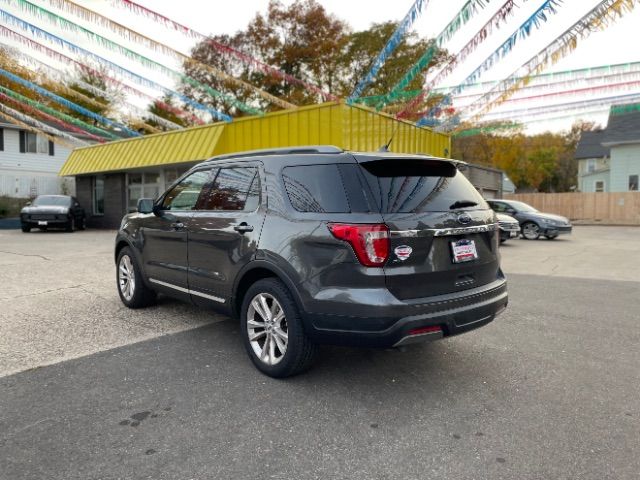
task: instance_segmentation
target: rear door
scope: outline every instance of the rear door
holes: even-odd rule
[[[399,299],[411,299],[456,292],[490,283],[497,278],[499,266],[498,242],[494,214],[482,197],[453,163],[442,160],[428,159],[377,158],[368,156],[357,157],[371,190],[373,200],[391,231],[391,255],[385,267],[386,284],[391,292]]]
[[[189,266],[188,280],[193,302],[215,307],[226,306],[231,296],[233,283],[240,269],[250,261],[255,253],[266,213],[266,204],[260,200],[266,197],[262,190],[264,183],[261,178],[260,162],[241,162],[243,163],[221,165],[216,171],[211,187],[205,194],[189,223],[189,244],[188,248]]]

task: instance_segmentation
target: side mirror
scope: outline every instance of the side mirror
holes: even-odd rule
[[[138,200],[137,207],[137,211],[140,213],[145,214],[154,213],[154,203],[153,199],[147,198],[142,198]]]
[[[25,205],[26,206],[31,206],[32,204],[32,202],[31,201],[27,201]]]
[[[505,211],[507,214],[512,215],[516,214],[517,213],[515,209],[511,208],[507,208]]]

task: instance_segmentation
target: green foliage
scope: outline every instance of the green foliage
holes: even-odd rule
[[[5,196],[0,196],[0,218],[11,218],[18,217],[22,208],[24,207],[29,200],[28,198],[16,198]]]

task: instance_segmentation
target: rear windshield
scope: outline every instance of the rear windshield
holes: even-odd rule
[[[489,208],[484,199],[462,173],[451,163],[436,160],[392,159],[385,159],[361,163],[363,173],[370,187],[376,208],[382,213],[418,213],[436,211],[447,211],[458,208],[471,209],[485,209]]]

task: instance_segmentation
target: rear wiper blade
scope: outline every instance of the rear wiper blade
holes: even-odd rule
[[[466,207],[471,207],[476,206],[479,204],[477,202],[469,200],[460,200],[462,201],[457,201],[451,205],[450,205],[449,209],[454,209]]]

